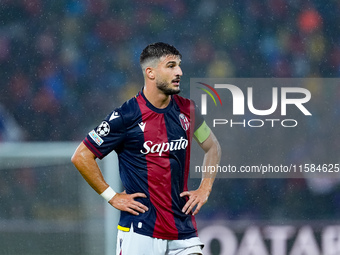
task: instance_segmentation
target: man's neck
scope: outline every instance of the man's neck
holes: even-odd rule
[[[166,108],[169,104],[171,99],[171,95],[167,95],[162,92],[155,87],[156,88],[149,88],[152,86],[144,86],[143,93],[146,98],[151,104],[157,108],[162,109]]]

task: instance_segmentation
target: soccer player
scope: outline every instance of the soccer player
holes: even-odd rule
[[[186,99],[178,95],[180,91],[180,81],[182,74],[181,65],[181,55],[176,48],[168,44],[159,42],[147,46],[140,55],[140,62],[144,76],[144,86],[139,93],[109,114],[101,124],[91,131],[75,151],[72,161],[84,178],[95,191],[103,196],[112,206],[121,211],[121,215],[118,227],[117,248],[116,255],[175,255],[202,254],[203,244],[197,235],[196,223],[194,216],[206,202],[211,191],[215,176],[210,173],[205,173],[198,189],[189,191],[187,185],[189,170],[191,141],[193,136],[204,152],[203,166],[216,166],[219,162],[221,153],[218,141],[203,119],[192,100]],[[102,159],[113,150],[117,152],[119,163],[119,172],[125,191],[117,194],[106,182],[96,162],[96,158]]]

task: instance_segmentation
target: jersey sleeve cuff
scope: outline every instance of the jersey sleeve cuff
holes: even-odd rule
[[[84,145],[98,158],[101,159],[105,156],[97,149],[96,149],[94,145],[90,142],[88,138],[86,137],[83,141]]]

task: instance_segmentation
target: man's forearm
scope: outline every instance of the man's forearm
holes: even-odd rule
[[[219,144],[216,138],[212,133],[210,139],[210,140],[207,145],[208,149],[205,152],[204,158],[203,161],[203,165],[204,169],[209,169],[207,168],[213,167],[216,169],[220,161],[221,155],[221,149]],[[201,180],[200,188],[207,190],[210,194],[216,175],[217,171],[206,171],[202,173],[202,182]]]
[[[87,148],[82,142],[78,147],[73,156],[72,157],[72,162],[78,170],[83,177],[94,190],[99,194],[100,194],[105,191],[108,187],[109,186],[105,181],[101,171],[95,159],[95,157]]]
[[[185,191],[180,194],[181,197],[188,196],[189,198],[186,203],[182,209],[183,213],[189,214],[196,205],[196,208],[192,215],[196,215],[204,204],[205,204],[209,196],[212,189],[213,183],[217,173],[211,171],[211,172],[207,171],[206,173],[203,173],[202,178],[201,184],[197,190],[189,191]],[[213,166],[216,167],[219,163],[221,155],[221,152],[219,144],[216,138],[212,132],[209,136],[203,143],[200,144],[201,148],[205,151],[205,154],[203,162],[203,167]]]

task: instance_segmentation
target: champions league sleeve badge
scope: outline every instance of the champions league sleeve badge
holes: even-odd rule
[[[182,113],[179,115],[179,119],[182,127],[186,132],[189,128],[190,126],[190,124],[186,116]]]
[[[107,136],[109,134],[110,130],[110,125],[105,121],[104,121],[97,127],[96,132],[98,135],[104,137],[102,136]]]

